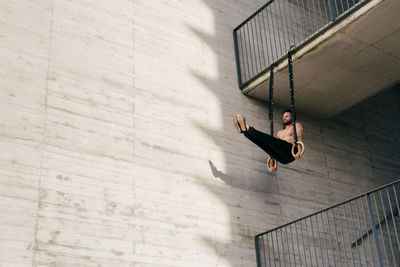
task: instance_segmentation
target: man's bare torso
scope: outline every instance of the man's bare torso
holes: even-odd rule
[[[285,129],[278,131],[277,136],[277,138],[288,142],[294,144],[294,133],[293,126],[292,124],[286,126]],[[302,140],[303,132],[303,128],[301,124],[296,122],[296,128],[298,140],[300,141]]]

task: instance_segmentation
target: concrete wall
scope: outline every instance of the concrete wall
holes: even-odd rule
[[[400,169],[397,150],[400,125],[399,89],[392,89],[329,121],[319,121],[299,116],[304,123],[307,151],[302,159],[288,166],[280,166],[277,174],[266,173],[266,154],[236,133],[232,125],[232,116],[239,112],[246,115],[249,123],[260,129],[267,129],[267,111],[264,103],[243,96],[237,87],[232,37],[232,29],[261,5],[264,1],[160,1],[120,0],[116,1],[64,0],[16,1],[7,0],[0,3],[0,85],[1,100],[0,141],[0,266],[255,266],[253,235],[260,232],[395,179]]]

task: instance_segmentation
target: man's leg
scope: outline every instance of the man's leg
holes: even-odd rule
[[[294,159],[291,153],[292,144],[280,139],[275,138],[270,135],[264,133],[257,130],[250,126],[247,131],[243,133],[247,138],[261,148],[273,158],[274,158],[279,162],[285,164],[292,162]]]

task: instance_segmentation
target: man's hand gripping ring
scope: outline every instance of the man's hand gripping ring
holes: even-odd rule
[[[276,159],[269,157],[267,163],[267,167],[270,172],[276,172],[277,170],[277,163]]]
[[[305,146],[303,142],[299,141],[298,141],[294,144],[293,144],[291,152],[293,157],[297,160],[298,159],[303,155],[305,150]]]

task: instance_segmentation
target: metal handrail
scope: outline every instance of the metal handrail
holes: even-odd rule
[[[233,36],[239,89],[242,89],[250,83],[268,71],[270,65],[281,61],[285,59],[287,52],[293,44],[296,50],[313,40],[346,17],[371,0],[270,0],[233,30]]]
[[[271,262],[277,260],[282,263],[281,258],[290,260],[299,261],[301,266],[302,259],[307,264],[307,259],[312,262],[330,265],[329,261],[338,262],[340,267],[343,262],[360,265],[365,264],[375,266],[396,266],[400,261],[400,241],[399,237],[400,225],[399,213],[400,207],[399,201],[400,197],[400,179],[393,182],[306,216],[262,233],[255,235],[254,239],[256,248],[257,266],[270,266]],[[296,229],[296,248],[293,236],[292,228]],[[301,243],[298,233],[299,224],[301,232]],[[279,253],[279,248],[286,249],[284,253]],[[307,235],[303,235],[303,228],[307,231]],[[319,225],[323,227],[322,237]],[[289,245],[289,236],[293,244]],[[331,243],[325,243],[329,238]],[[286,234],[286,240],[284,237],[283,230]],[[312,233],[311,242],[309,232]],[[307,222],[312,223],[308,227]],[[281,238],[277,235],[279,231]],[[290,237],[288,234],[290,228]]]

